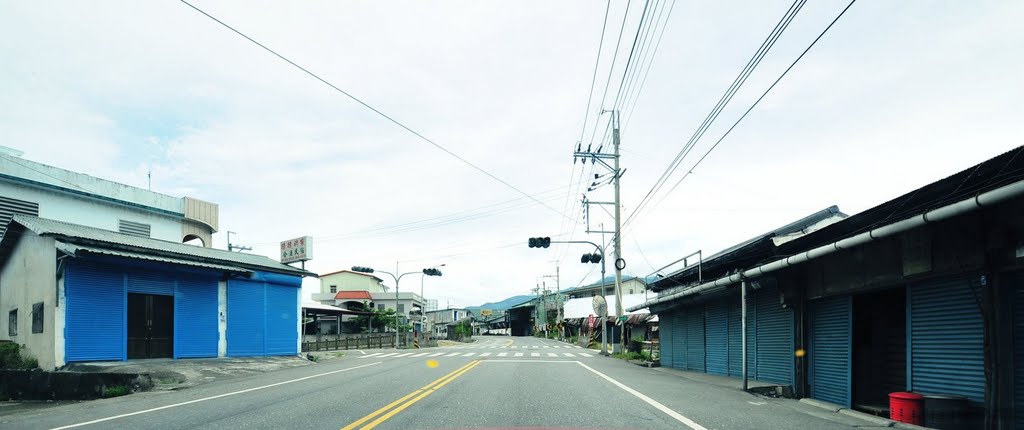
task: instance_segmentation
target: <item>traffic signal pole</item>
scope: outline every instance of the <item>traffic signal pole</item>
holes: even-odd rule
[[[587,241],[552,241],[547,237],[543,238],[530,238],[528,242],[531,248],[538,247],[548,247],[551,243],[570,244],[588,244],[593,246],[600,252],[601,276],[601,291],[602,299],[606,298],[605,283],[606,270],[605,263],[605,248],[593,242]],[[608,355],[607,328],[607,302],[600,316],[602,321],[602,344],[601,355]],[[591,255],[590,263],[595,262]]]

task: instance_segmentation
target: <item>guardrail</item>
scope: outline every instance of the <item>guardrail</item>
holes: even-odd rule
[[[344,336],[322,337],[312,341],[302,341],[301,352],[357,349],[393,348],[395,343],[395,332],[354,336]],[[410,333],[405,333],[399,339],[399,348],[425,347],[436,346],[436,339],[429,338],[425,339],[415,337]]]

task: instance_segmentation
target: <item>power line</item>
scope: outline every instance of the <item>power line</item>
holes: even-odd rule
[[[626,6],[623,17],[613,56],[610,63],[608,75],[605,81],[605,86],[600,104],[599,105],[603,110],[611,80],[611,77],[615,67],[615,63],[621,43],[626,21],[629,14],[629,9],[632,2],[626,2]],[[600,121],[595,121],[592,131],[590,141],[588,144],[588,150],[593,143],[597,128]]]
[[[566,214],[533,197],[502,179],[460,156],[395,119],[316,74],[289,59],[236,29],[185,0],[179,1],[263,49],[352,100],[387,120],[454,158],[480,172],[510,189],[533,200],[542,206],[564,217],[568,217]]]
[[[759,64],[806,2],[806,0],[795,0],[780,20],[766,38],[713,108],[666,168],[655,183],[648,191],[631,215],[624,221],[623,226],[630,224],[650,202],[656,193],[660,190],[703,135],[710,127]]]
[[[658,34],[656,43],[651,56],[651,60],[648,62],[639,86],[635,94],[632,105],[626,109],[627,115],[626,120],[620,130],[620,133],[624,133],[632,118],[635,107],[639,100],[655,58],[658,51],[673,10],[674,10],[675,0],[672,0],[660,33]]]
[[[675,184],[666,194],[665,197],[669,194],[687,177],[691,174],[693,170],[703,162],[706,158],[731,132],[766,96],[788,73],[815,45],[834,25],[847,11],[857,0],[852,0],[812,42],[783,72],[764,92],[734,123],[696,163]]]
[[[636,49],[641,39],[641,32],[645,27],[645,23],[649,23],[647,12],[652,1],[648,0],[645,3],[632,45],[629,56],[627,58],[626,65],[623,71],[623,75],[620,81],[619,87],[612,105],[614,109],[619,107],[618,102],[622,95],[627,78],[636,67],[630,67],[633,63],[634,54],[638,53]],[[654,0],[656,4],[654,8],[650,8],[652,16],[657,6],[657,0]],[[645,38],[648,32],[644,32]]]

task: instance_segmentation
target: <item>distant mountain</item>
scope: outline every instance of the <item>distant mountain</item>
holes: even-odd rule
[[[474,310],[478,309],[501,310],[506,310],[513,306],[527,301],[535,297],[534,295],[518,295],[496,302],[490,302],[477,306],[470,306],[466,309]]]

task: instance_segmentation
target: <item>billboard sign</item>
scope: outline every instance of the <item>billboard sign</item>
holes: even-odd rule
[[[310,260],[312,259],[312,244],[310,235],[302,237],[288,240],[280,242],[280,248],[281,256],[280,261],[283,263],[289,263]]]

